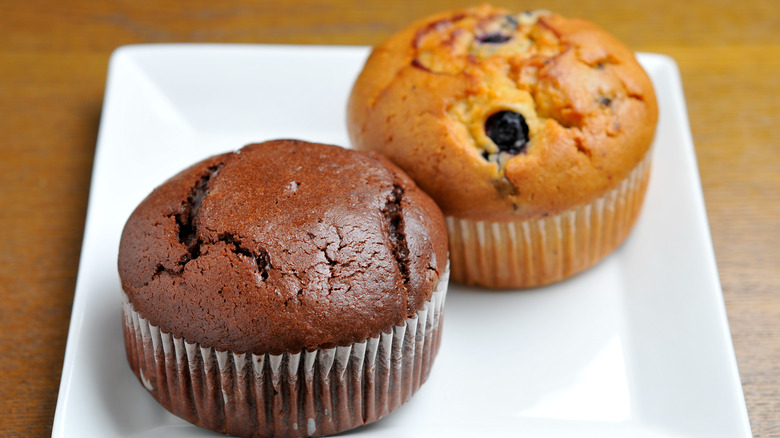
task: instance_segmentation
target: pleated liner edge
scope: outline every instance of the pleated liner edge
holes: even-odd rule
[[[133,371],[144,386],[159,403],[174,414],[196,425],[219,432],[241,436],[319,436],[333,434],[373,422],[388,414],[407,401],[427,378],[441,341],[441,327],[449,273],[446,269],[431,298],[412,318],[380,335],[348,346],[280,354],[238,354],[231,351],[220,351],[178,338],[159,329],[140,316],[123,292],[124,335],[128,361]]]
[[[570,209],[558,214],[540,218],[505,222],[464,219],[452,216],[446,216],[448,232],[452,280],[462,283],[497,288],[530,288],[556,282],[584,270],[600,261],[619,246],[629,234],[640,212],[650,175],[652,149],[618,186],[590,203]]]

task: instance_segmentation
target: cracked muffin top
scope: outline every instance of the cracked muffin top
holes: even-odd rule
[[[127,221],[120,242],[118,266],[123,289],[135,309],[151,323],[180,338],[220,350],[276,354],[345,345],[371,338],[414,315],[430,297],[447,263],[447,245],[444,218],[437,206],[407,175],[381,155],[292,140],[281,140],[249,145],[236,152],[211,157],[189,167],[159,186],[138,206]]]
[[[516,14],[487,5],[444,13],[413,23],[374,48],[354,86],[348,104],[348,131],[357,149],[381,151],[404,170],[435,199],[445,214],[468,219],[512,220],[543,217],[588,203],[616,187],[643,158],[651,146],[657,120],[657,102],[650,79],[627,47],[598,26],[581,19],[569,19],[544,10]]]

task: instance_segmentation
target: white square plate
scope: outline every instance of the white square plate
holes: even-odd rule
[[[661,115],[655,144],[651,180],[643,212],[625,244],[597,266],[560,284],[523,292],[487,292],[452,284],[447,300],[444,340],[429,380],[411,401],[383,420],[350,433],[356,436],[457,437],[492,436],[563,437],[751,437],[750,430],[718,278],[677,65],[666,56],[640,53],[639,58],[653,79],[659,98]],[[54,437],[161,436],[212,436],[163,410],[139,384],[126,363],[121,328],[120,286],[116,265],[119,236],[127,216],[152,189],[173,174],[204,157],[266,139],[289,138],[348,145],[345,123],[346,97],[369,51],[361,47],[222,45],[157,45],[120,47],[111,60],[95,161],[83,247],[53,432]]]

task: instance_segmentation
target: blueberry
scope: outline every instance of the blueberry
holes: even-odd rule
[[[479,42],[484,44],[487,43],[491,44],[496,43],[503,43],[511,39],[510,36],[498,33],[490,33],[492,34],[487,34],[476,37]]]
[[[505,152],[514,155],[523,152],[529,140],[529,128],[524,118],[521,114],[511,111],[500,111],[488,117],[485,123],[485,129],[487,136],[491,138],[498,147],[501,152]]]

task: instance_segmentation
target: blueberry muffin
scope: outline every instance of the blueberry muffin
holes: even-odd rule
[[[629,233],[640,210],[648,180],[653,138],[659,113],[651,81],[626,45],[589,21],[567,18],[545,11],[513,13],[487,5],[439,14],[412,24],[373,49],[352,90],[348,105],[348,127],[351,140],[356,149],[380,151],[407,172],[439,204],[447,219],[453,280],[495,288],[533,287],[559,281],[596,263],[617,247]]]
[[[379,154],[291,140],[279,140],[246,146],[241,150],[208,158],[177,174],[152,192],[135,210],[126,223],[120,243],[118,266],[123,290],[126,351],[131,368],[146,389],[169,411],[199,426],[223,433],[245,436],[316,436],[336,433],[378,420],[408,400],[426,379],[439,346],[442,311],[448,278],[446,225],[440,209],[401,170]]]

